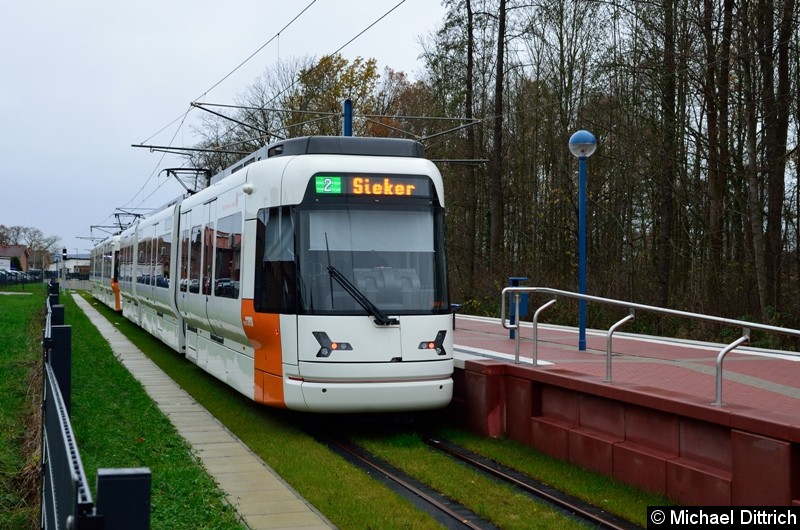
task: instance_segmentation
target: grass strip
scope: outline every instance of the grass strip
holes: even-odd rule
[[[41,343],[45,298],[45,290],[40,284],[26,286],[24,292],[21,286],[3,288],[3,291],[30,293],[25,295],[0,295],[0,528],[38,528],[39,520],[38,490],[40,461],[38,442],[41,423],[40,409],[41,393],[40,381]]]
[[[551,457],[523,444],[504,438],[486,438],[454,427],[440,426],[433,429],[423,427],[429,431],[436,431],[436,435],[484,457],[517,471],[624,519],[643,527],[647,526],[647,506],[670,506],[676,504],[663,496],[616,481],[609,477]],[[420,473],[421,479],[434,488],[445,463],[439,452],[429,448],[419,435],[374,432],[357,434],[352,440],[410,474]],[[503,528],[526,528],[530,526],[515,526],[519,523],[514,519],[503,519],[506,515],[493,513],[493,507],[485,516]],[[464,494],[463,504],[483,515],[482,498]],[[549,523],[546,517],[534,526]],[[463,493],[455,492],[456,497],[460,500]]]
[[[442,438],[447,439],[463,447],[512,469],[518,471],[580,499],[599,507],[610,513],[645,527],[647,526],[647,506],[669,506],[675,504],[663,496],[615,481],[610,477],[555,459],[513,440],[485,438],[456,429],[446,429],[441,432]]]
[[[400,434],[386,437],[361,437],[355,440],[358,444],[434,489],[463,505],[500,528],[511,530],[536,529],[554,530],[586,528],[584,525],[523,493],[514,487],[489,478],[427,446],[418,435]]]
[[[464,474],[462,465],[447,458],[431,448],[417,435],[373,432],[356,436],[353,441],[408,473],[417,477],[428,485],[444,493],[503,528],[529,528],[560,527],[564,522],[537,503],[531,501],[512,488],[507,493],[490,479],[475,479],[472,472]],[[486,438],[454,428],[443,428],[436,434],[477,454],[538,480],[617,516],[642,526],[647,526],[647,506],[674,505],[664,497],[615,481],[611,478],[550,457],[513,440]],[[526,514],[523,520],[514,514]]]

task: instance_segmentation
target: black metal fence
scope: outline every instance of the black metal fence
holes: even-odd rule
[[[8,270],[0,268],[0,287],[14,285],[19,285],[38,284],[48,280],[57,281],[62,278],[66,280],[77,280],[90,281],[90,275],[74,272],[60,273],[57,271],[50,271],[30,270],[27,272],[12,270]]]
[[[41,528],[47,530],[63,530],[148,529],[150,525],[150,505],[151,473],[148,468],[98,469],[96,485],[97,503],[93,501],[70,422],[71,396],[71,326],[64,325],[64,306],[58,304],[59,283],[50,282],[47,302],[47,313],[43,341],[43,364],[42,475]]]
[[[42,282],[41,277],[37,278],[21,271],[9,270],[0,268],[0,286],[13,285],[24,285],[36,282]]]

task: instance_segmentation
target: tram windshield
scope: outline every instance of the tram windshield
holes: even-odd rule
[[[449,305],[444,254],[443,209],[429,205],[381,205],[353,203],[274,208],[259,214],[255,305],[258,311],[295,312],[302,314],[331,315],[375,314],[368,306],[372,305],[385,315],[436,314],[449,312]]]
[[[443,233],[441,215],[430,207],[384,206],[379,209],[369,205],[349,205],[326,209],[314,208],[300,210],[298,217],[298,239],[299,295],[305,312],[315,314],[345,314],[362,313],[366,311],[358,301],[358,293],[364,297],[382,312],[390,315],[446,312],[449,308],[444,270]],[[355,297],[341,282],[333,281],[329,267],[342,274],[357,291]]]

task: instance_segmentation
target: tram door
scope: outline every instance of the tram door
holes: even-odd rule
[[[212,332],[208,317],[207,306],[210,296],[213,291],[212,279],[214,263],[214,232],[216,209],[216,200],[202,205],[197,205],[182,215],[182,238],[181,281],[178,306],[185,320],[187,356],[198,364],[205,368],[208,352],[198,340],[198,331]]]
[[[122,310],[121,298],[119,286],[120,254],[120,250],[114,250],[113,269],[111,280],[111,286],[114,298],[114,307],[117,312]]]
[[[215,234],[216,208],[216,199],[203,205],[203,219],[204,223],[203,234],[202,264],[201,277],[202,308],[201,313],[203,318],[206,322],[205,328],[210,330],[212,324],[208,322],[208,304],[210,300],[210,296],[213,292],[213,279],[215,248],[216,239]]]
[[[185,354],[191,360],[196,362],[197,352],[197,328],[190,318],[190,284],[193,272],[192,263],[198,259],[192,255],[195,248],[192,224],[192,210],[181,212],[180,227],[180,267],[178,288],[176,292],[176,305],[183,318],[186,347]]]

